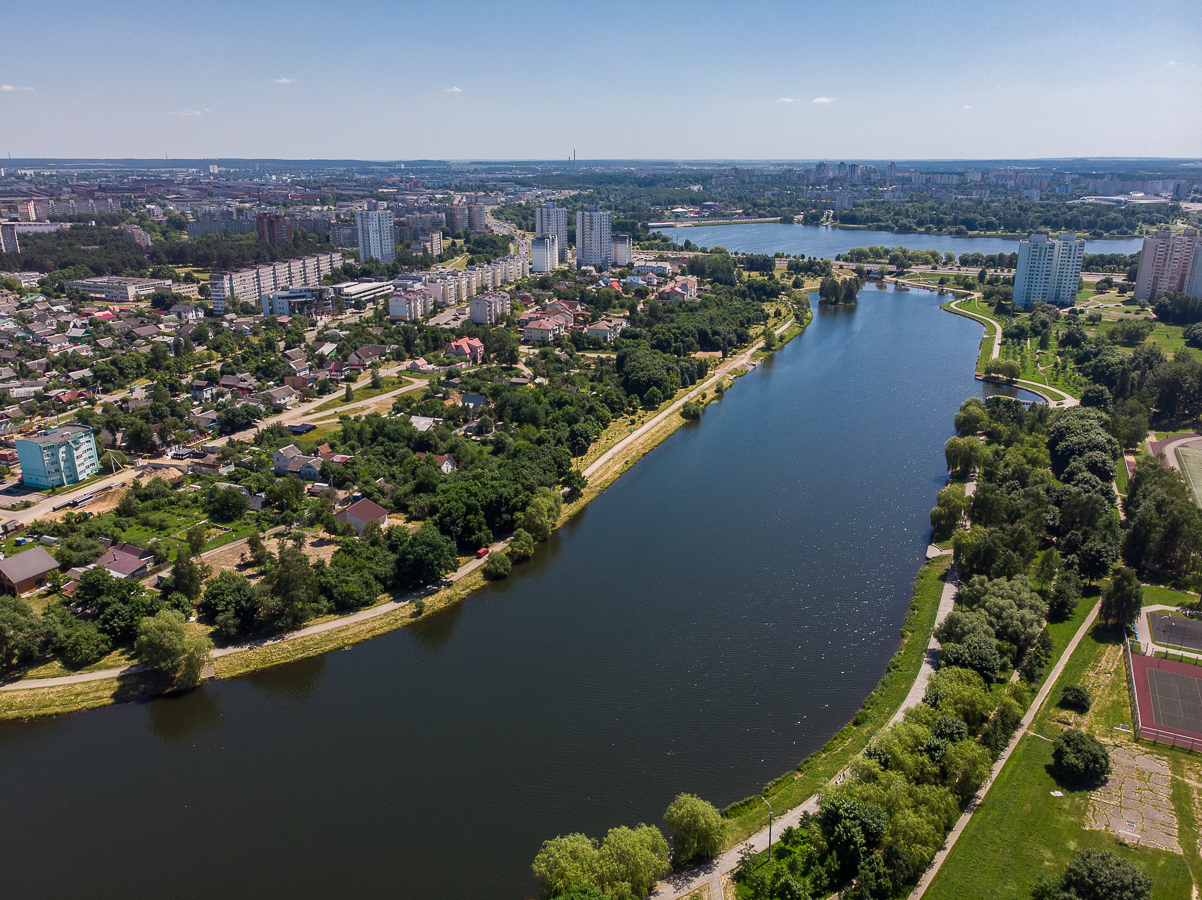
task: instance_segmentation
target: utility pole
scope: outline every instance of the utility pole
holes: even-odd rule
[[[761,796],[761,800],[767,805],[770,811],[769,816],[769,837],[767,850],[768,856],[768,861],[771,861],[772,832],[773,816],[774,812],[772,806],[765,798]]]

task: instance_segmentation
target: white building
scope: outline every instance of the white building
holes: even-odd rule
[[[433,312],[434,298],[429,291],[416,289],[394,293],[389,300],[389,314],[391,318],[409,321],[417,321]]]
[[[1074,304],[1079,287],[1085,243],[1072,232],[1063,232],[1058,239],[1051,239],[1046,235],[1032,233],[1027,241],[1020,241],[1013,296],[1014,304],[1029,309],[1037,302],[1045,302],[1060,306],[1070,306]]]
[[[1193,260],[1188,280],[1185,287],[1184,291],[1187,295],[1198,299],[1202,299],[1202,242],[1199,242],[1195,247],[1193,255]]]
[[[1196,250],[1202,243],[1197,229],[1190,228],[1179,234],[1174,234],[1166,230],[1158,231],[1155,235],[1144,238],[1136,281],[1134,300],[1154,302],[1159,293],[1185,291],[1200,278],[1193,270],[1197,270]]]
[[[395,262],[395,235],[392,212],[388,210],[357,210],[355,214],[359,240],[360,263],[365,262],[370,259],[376,259],[384,263]]]
[[[510,295],[504,291],[489,291],[472,298],[469,305],[471,321],[476,324],[495,325],[501,317],[509,314],[511,309]]]
[[[553,234],[544,234],[535,237],[532,242],[532,272],[539,274],[551,273],[559,266],[560,260],[558,238]]]
[[[611,242],[612,246],[612,263],[614,267],[621,267],[627,266],[631,263],[633,256],[633,243],[631,234],[613,234]]]
[[[333,315],[333,291],[327,287],[314,287],[288,287],[280,291],[263,294],[261,298],[262,313],[265,317],[276,316],[290,316],[302,315],[313,318]]]
[[[598,271],[605,271],[611,268],[613,251],[611,230],[612,226],[612,215],[610,211],[602,210],[595,203],[576,213],[577,268],[592,266]]]
[[[557,263],[566,261],[568,252],[567,225],[567,211],[558,207],[555,201],[547,201],[544,207],[536,207],[536,236],[552,236],[556,239],[558,254]],[[552,271],[556,266],[546,269],[537,271]]]

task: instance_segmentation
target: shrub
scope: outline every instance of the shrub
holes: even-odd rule
[[[1078,852],[1059,879],[1042,878],[1032,893],[1033,900],[1151,900],[1152,880],[1142,868],[1121,858],[1111,851],[1092,849]]]
[[[514,559],[520,561],[530,558],[534,551],[534,542],[530,533],[519,527],[514,533],[508,547],[508,553]]]
[[[1095,787],[1104,782],[1111,769],[1109,753],[1095,736],[1071,728],[1062,733],[1054,742],[1052,771],[1055,777],[1067,784],[1087,788]]]
[[[719,812],[713,805],[692,794],[682,793],[674,800],[665,813],[664,821],[674,834],[674,862],[678,865],[696,859],[713,859],[722,852],[725,842],[725,825]]]
[[[695,420],[700,419],[703,407],[698,401],[690,400],[685,403],[682,407],[680,414],[685,420]]]
[[[489,580],[500,580],[509,576],[512,567],[512,563],[508,555],[503,553],[492,553],[489,554],[483,567],[483,573],[485,578]]]
[[[1085,686],[1077,684],[1069,684],[1063,688],[1059,702],[1062,707],[1075,709],[1085,712],[1091,708],[1092,700],[1090,692]]]

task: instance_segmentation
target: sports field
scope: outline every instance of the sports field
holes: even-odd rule
[[[1169,742],[1194,749],[1202,749],[1202,667],[1135,654],[1130,657],[1141,737],[1163,742]]]
[[[1191,490],[1195,503],[1202,508],[1202,465],[1202,450],[1188,447],[1179,447],[1175,451],[1181,470]]]

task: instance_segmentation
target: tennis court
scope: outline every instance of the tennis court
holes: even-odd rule
[[[1154,642],[1162,647],[1183,648],[1202,651],[1202,621],[1187,619],[1162,613],[1152,612],[1147,615],[1152,629]]]
[[[1143,655],[1132,655],[1131,660],[1139,722],[1142,736],[1162,741],[1172,740],[1182,744],[1181,737],[1202,741],[1202,667]]]

